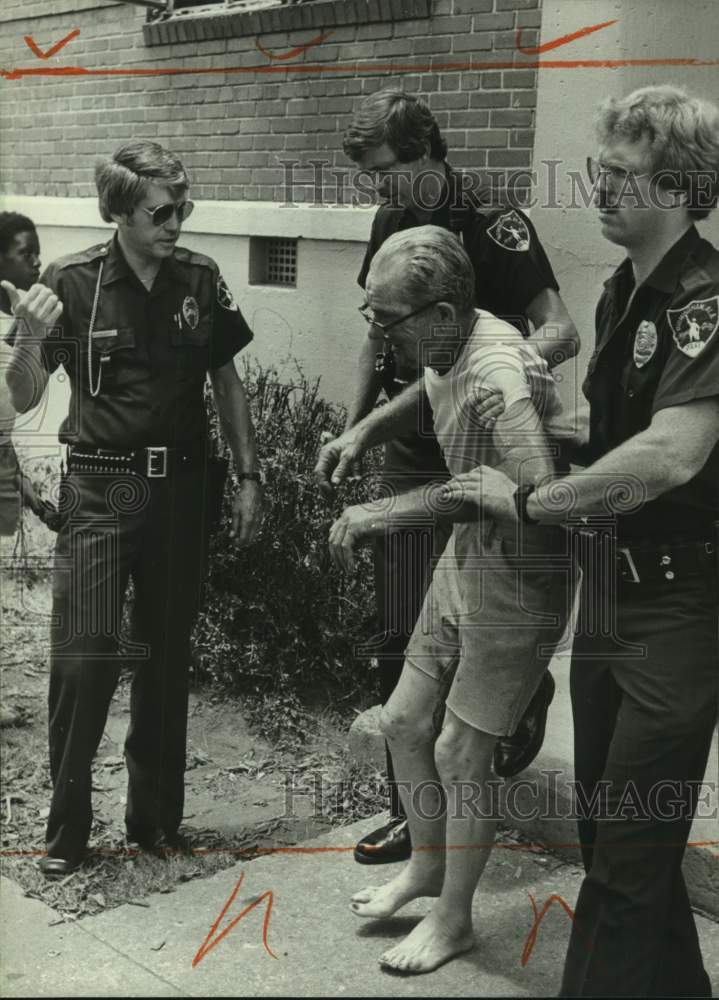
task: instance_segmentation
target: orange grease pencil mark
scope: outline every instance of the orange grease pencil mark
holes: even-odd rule
[[[698,67],[719,65],[719,60],[690,57],[674,57],[619,59],[537,60],[517,63],[511,60],[504,62],[482,62],[470,57],[465,62],[427,63],[369,63],[336,61],[317,64],[276,65],[290,62],[312,47],[318,45],[334,32],[321,33],[303,44],[278,55],[263,47],[258,37],[255,41],[255,47],[271,61],[269,65],[214,67],[185,67],[93,69],[82,67],[18,67],[11,69],[0,69],[0,78],[15,80],[31,76],[53,77],[82,76],[112,77],[171,76],[179,75],[297,73],[309,74],[344,73],[351,70],[358,74],[450,72],[513,69],[616,69],[628,67]],[[527,56],[540,55],[619,22],[615,19],[588,26],[535,47],[521,47],[522,30],[517,30],[516,43],[517,50]],[[25,42],[37,57],[44,60],[49,58],[80,33],[80,29],[76,29],[44,53],[30,36],[25,36]]]
[[[544,904],[541,911],[538,911],[534,897],[529,893],[529,898],[531,903],[534,915],[534,922],[525,943],[521,959],[522,966],[526,966],[532,953],[541,922],[553,903],[558,902],[565,910],[573,923],[574,921],[574,912],[560,895],[556,894],[552,894]]]
[[[273,892],[268,890],[252,902],[215,937],[214,936],[220,923],[234,901],[244,878],[244,871],[240,877],[231,894],[192,961],[192,968],[196,967],[213,948],[250,912],[267,898],[268,902],[263,923],[263,944],[270,957],[277,958],[270,948],[267,939],[269,923],[273,902]]]
[[[255,47],[272,61],[286,61],[297,57],[310,48],[319,44],[334,33],[330,31],[321,33],[306,43],[281,54],[275,54],[263,46],[259,40],[259,38],[255,38]]]
[[[519,51],[526,55],[538,55],[562,46],[600,30],[617,23],[616,19],[586,27],[543,44],[537,47],[521,47],[522,28],[516,32],[516,46]]]
[[[350,63],[332,62],[316,64],[304,64],[278,65],[274,63],[251,66],[90,69],[83,67],[20,67],[8,70],[0,68],[0,79],[17,80],[26,77],[126,77],[230,74],[259,75],[283,73],[316,74],[345,74],[351,69],[355,74],[417,73],[520,69],[616,69],[630,67],[718,67],[719,59],[701,59],[693,57],[663,57],[635,59],[536,60],[519,63],[515,61],[483,62],[470,59],[463,62],[431,63]]]
[[[32,36],[24,36],[24,41],[37,58],[45,60],[50,58],[56,54],[67,44],[76,37],[80,35],[80,29],[73,29],[68,35],[45,51],[41,50],[36,43]]]

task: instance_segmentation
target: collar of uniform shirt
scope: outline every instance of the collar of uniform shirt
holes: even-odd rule
[[[664,293],[671,294],[677,287],[680,281],[681,263],[695,248],[702,239],[695,226],[691,226],[672,246],[643,284]],[[604,283],[605,287],[613,286],[626,278],[628,271],[633,282],[631,258],[625,258],[614,273]]]
[[[116,281],[124,279],[134,274],[123,253],[118,240],[116,233],[108,245],[102,282],[103,287]],[[183,276],[178,267],[174,255],[163,260],[157,274],[153,288],[153,292],[166,280],[180,280]]]

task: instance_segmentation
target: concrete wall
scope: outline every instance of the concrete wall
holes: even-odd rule
[[[534,166],[538,179],[534,193],[540,198],[531,215],[555,268],[564,300],[579,329],[584,344],[572,385],[580,385],[594,339],[594,309],[604,281],[624,256],[623,250],[603,240],[594,210],[570,207],[571,189],[565,170],[583,170],[587,155],[596,155],[591,116],[602,97],[625,94],[639,86],[674,82],[714,101],[719,93],[719,66],[645,67],[540,69]],[[717,59],[717,6],[714,0],[685,0],[681,3],[661,0],[545,0],[543,13],[540,44],[588,26],[615,19],[618,23],[543,55],[543,60],[615,60],[673,58]],[[546,161],[561,161],[557,170],[559,207],[542,207],[541,192],[547,190],[552,168],[542,167]],[[705,237],[719,244],[719,212],[698,227]]]

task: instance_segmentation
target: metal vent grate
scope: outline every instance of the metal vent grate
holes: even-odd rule
[[[297,265],[297,241],[293,239],[268,238],[267,243],[267,259],[266,284],[296,285]]]
[[[252,237],[250,243],[250,283],[286,287],[297,287],[297,239],[266,237]]]

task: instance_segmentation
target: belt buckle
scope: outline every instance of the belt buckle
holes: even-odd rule
[[[164,446],[150,447],[146,448],[147,458],[146,474],[147,478],[165,478],[167,475],[167,456],[168,448]],[[155,467],[155,461],[160,461],[161,466],[159,470]]]
[[[620,559],[620,571],[622,578],[627,582],[640,583],[640,577],[629,548],[627,547],[619,547],[617,550],[617,555],[623,557],[623,561]]]

